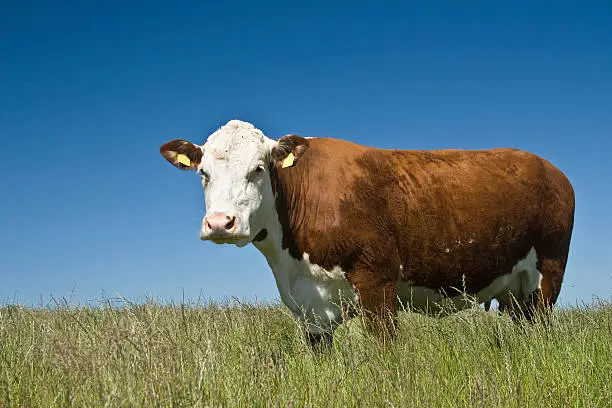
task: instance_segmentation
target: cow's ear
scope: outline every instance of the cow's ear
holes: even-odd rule
[[[291,134],[283,136],[276,144],[272,150],[272,159],[276,166],[284,168],[292,166],[300,160],[300,156],[309,148],[309,140],[300,136]]]
[[[161,155],[169,162],[176,167],[182,170],[195,170],[200,163],[203,155],[201,146],[196,145],[188,141],[179,139],[164,143],[160,148]]]

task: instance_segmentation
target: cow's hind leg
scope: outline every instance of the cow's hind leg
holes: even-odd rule
[[[508,313],[515,322],[525,319],[528,321],[533,321],[537,310],[537,301],[541,289],[537,288],[529,293],[514,292],[510,292],[503,299],[498,301],[498,311],[501,313]]]
[[[498,299],[500,312],[508,312],[514,320],[519,320],[524,317],[527,321],[534,321],[542,318],[546,319],[548,316],[559,295],[560,291],[566,263],[565,259],[554,258],[546,256],[542,256],[538,261],[538,267],[537,271],[540,278],[537,287],[534,286],[535,280],[535,276],[533,271],[527,270],[521,273],[520,280],[521,279],[520,285],[514,285],[513,290],[509,291],[503,298]]]
[[[536,245],[539,257],[539,268],[542,274],[539,297],[536,301],[536,310],[538,315],[544,315],[548,316],[557,300],[560,292],[568,257],[574,222],[574,216],[575,200],[573,188],[565,176],[551,166],[545,165],[546,174],[550,182],[543,202],[541,218],[543,222]]]
[[[560,292],[566,264],[566,258],[561,258],[543,257],[540,261],[540,267],[542,275],[540,290],[534,305],[537,313],[544,316],[548,314],[557,300]]]

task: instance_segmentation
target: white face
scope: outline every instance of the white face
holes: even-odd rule
[[[250,124],[236,120],[232,120],[211,135],[202,147],[203,156],[197,170],[201,177],[205,194],[206,214],[203,220],[200,235],[201,240],[210,240],[216,243],[230,243],[243,246],[251,242],[265,226],[275,208],[274,199],[269,172],[270,152],[276,143]]]

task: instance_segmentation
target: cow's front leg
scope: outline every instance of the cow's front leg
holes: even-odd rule
[[[355,285],[357,289],[362,309],[365,314],[367,327],[370,332],[375,335],[384,342],[395,339],[397,328],[397,287],[395,282],[376,282],[368,280],[356,280]]]
[[[298,319],[302,325],[306,341],[314,351],[321,352],[331,348],[333,341],[333,334],[335,326],[341,322],[327,320],[312,310],[307,313],[294,313],[294,317]]]
[[[316,333],[306,332],[306,336],[308,341],[310,345],[313,350],[318,352],[327,350],[327,349],[331,348],[333,341],[333,332],[328,332]]]

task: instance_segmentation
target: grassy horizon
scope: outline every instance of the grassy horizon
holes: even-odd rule
[[[436,318],[408,312],[400,313],[398,338],[392,344],[383,345],[363,330],[363,322],[358,317],[341,326],[336,332],[333,348],[321,354],[313,353],[306,343],[299,326],[283,306],[274,303],[223,302],[163,304],[151,300],[138,304],[127,301],[120,307],[109,302],[96,307],[73,305],[63,302],[38,308],[13,305],[0,306],[0,407],[129,406],[157,407],[256,406],[305,406],[542,407],[612,407],[612,302],[597,300],[588,305],[556,308],[548,325],[512,322],[508,317],[474,308],[443,318]]]

